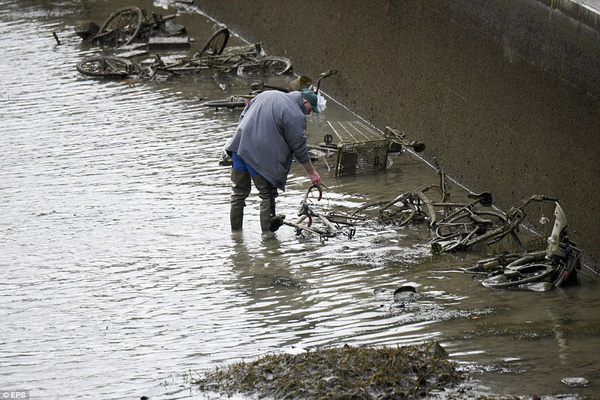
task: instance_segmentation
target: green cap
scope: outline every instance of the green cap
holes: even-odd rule
[[[311,105],[313,110],[316,114],[319,114],[318,105],[318,101],[317,94],[312,91],[313,90],[307,89],[303,89],[301,92],[302,97],[308,101]]]

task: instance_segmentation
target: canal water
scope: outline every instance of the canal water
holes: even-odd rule
[[[600,392],[600,320],[598,283],[591,274],[582,274],[581,286],[547,291],[488,289],[459,269],[483,257],[483,252],[435,256],[429,251],[427,230],[421,225],[399,228],[359,226],[354,238],[339,237],[323,242],[314,237],[298,238],[291,227],[283,226],[273,239],[260,237],[256,192],[249,198],[243,236],[232,237],[228,224],[229,169],[218,165],[219,150],[235,129],[239,112],[203,108],[201,101],[247,92],[254,77],[224,77],[209,73],[148,81],[132,79],[92,79],[77,72],[75,64],[85,56],[115,51],[86,44],[73,32],[82,23],[103,21],[111,11],[129,4],[123,1],[37,1],[0,0],[0,299],[0,391],[27,390],[32,399],[170,399],[203,398],[191,382],[204,371],[220,365],[275,352],[299,352],[324,346],[355,345],[407,345],[435,339],[474,378],[470,385],[479,394],[558,396],[564,394],[587,396]],[[321,160],[315,163],[327,186],[322,203],[326,209],[352,210],[368,201],[393,198],[397,194],[437,180],[434,169],[407,152],[392,158],[386,173],[337,178]],[[214,22],[188,4],[140,1],[136,5],[164,14],[178,12],[177,21],[185,25],[195,42],[183,55],[196,51],[211,34]],[[358,120],[356,116],[330,98],[325,114],[307,117],[309,142],[317,144],[330,129],[327,122]],[[309,182],[302,169],[294,165],[287,190],[278,197],[278,212],[294,217]],[[394,302],[393,291],[404,284],[416,287],[418,298],[402,306]],[[586,387],[569,388],[560,380],[567,377],[583,377],[591,383]],[[466,192],[457,184],[452,185],[458,199]],[[285,85],[294,76],[267,81]],[[232,37],[232,44],[243,44],[242,38]],[[165,58],[183,54],[163,52]]]

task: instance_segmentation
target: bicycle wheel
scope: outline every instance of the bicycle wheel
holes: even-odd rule
[[[503,273],[483,280],[482,283],[485,287],[496,288],[508,288],[542,280],[547,277],[552,270],[551,265],[535,263],[522,266],[515,268],[508,269]]]
[[[96,35],[95,39],[107,43],[114,42],[114,45],[118,47],[130,44],[138,35],[144,19],[142,11],[137,7],[130,6],[122,8],[111,14],[101,27],[98,35]]]
[[[225,48],[229,38],[229,30],[226,28],[221,28],[210,37],[204,45],[203,48],[194,55],[194,58],[199,58],[203,56],[210,55],[220,55]]]
[[[102,77],[126,77],[132,74],[135,68],[133,63],[129,59],[111,56],[90,56],[92,57],[87,57],[78,63],[76,68],[80,73],[91,76]]]
[[[351,213],[348,218],[361,221],[377,221],[381,222],[380,211],[382,206],[389,203],[389,201],[380,201],[378,202],[366,204],[360,207]]]
[[[436,236],[430,243],[432,250],[436,253],[463,250],[482,242],[495,241],[499,240],[508,234],[509,232],[502,229],[508,225],[507,219],[502,212],[488,210],[490,211],[468,211],[466,210],[449,218],[442,220],[435,224],[435,231]]]
[[[578,281],[577,275],[579,270],[581,269],[581,253],[579,249],[572,247],[567,253],[566,258],[559,260],[556,264],[557,267],[551,278],[552,283],[556,286],[559,287],[571,285],[576,285]]]
[[[383,204],[379,211],[381,221],[385,223],[390,223],[398,226],[402,226],[415,221],[423,221],[425,218],[424,214],[410,201],[399,200],[392,203]]]
[[[260,56],[241,63],[238,67],[237,72],[238,75],[255,74],[278,75],[282,75],[292,71],[292,64],[290,59],[284,57],[274,56]]]

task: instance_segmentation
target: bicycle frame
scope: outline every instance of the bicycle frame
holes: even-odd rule
[[[281,215],[274,218],[271,222],[272,227],[275,226],[271,230],[277,230],[280,225],[287,225],[296,229],[296,234],[301,235],[305,232],[318,235],[322,241],[326,240],[331,237],[335,237],[340,234],[344,234],[350,238],[354,237],[355,231],[353,224],[347,222],[336,220],[333,212],[326,215],[317,211],[312,206],[309,196],[313,189],[318,189],[318,194],[317,201],[321,201],[322,197],[322,190],[320,186],[312,184],[306,191],[301,203],[300,209],[298,213],[298,219],[290,222],[285,220],[285,215]],[[312,224],[317,221],[323,225],[318,228]],[[345,233],[341,228],[342,225],[349,228]]]
[[[174,36],[186,33],[185,27],[172,21],[177,16],[175,14],[164,16],[158,14],[152,13],[149,17],[145,10],[139,8],[134,6],[128,6],[114,11],[91,37],[90,41],[107,45],[113,44],[118,47],[123,46],[142,39],[146,39],[153,36]]]
[[[428,229],[434,229],[440,221],[437,209],[441,208],[445,210],[443,220],[445,220],[465,211],[474,209],[476,205],[481,204],[487,206],[492,205],[492,197],[490,193],[486,192],[479,194],[471,194],[467,196],[474,200],[469,203],[456,203],[444,201],[449,195],[446,190],[440,190],[442,200],[438,202],[430,200],[426,194],[428,191],[437,187],[437,185],[431,185],[419,188],[412,192],[402,193],[393,200],[382,205],[379,209],[379,215],[382,222],[388,222],[401,226],[405,225],[419,217],[424,217],[428,222]],[[404,212],[408,213],[398,220],[394,218],[399,214]],[[396,205],[398,210],[390,210]],[[397,206],[399,202],[403,206]]]
[[[435,252],[441,252],[459,250],[463,250],[480,243],[484,243],[490,245],[499,241],[510,234],[516,245],[519,252],[524,251],[523,245],[518,236],[517,233],[526,216],[524,209],[527,205],[534,201],[538,202],[547,201],[552,201],[556,203],[557,199],[544,195],[534,195],[526,199],[522,200],[510,209],[505,215],[499,211],[485,213],[489,215],[496,215],[499,225],[489,230],[489,222],[483,217],[483,212],[476,210],[460,210],[451,217],[446,218],[438,223],[436,232],[437,237],[431,241],[432,250]],[[446,228],[451,231],[453,227],[452,223],[459,218],[465,218],[466,221],[460,224],[463,229],[457,229],[451,234],[445,236],[439,233],[441,229]]]
[[[383,201],[364,205],[351,214],[352,218],[359,220],[363,220],[368,219],[358,216],[359,213],[372,207],[376,207],[380,222],[385,223],[389,223],[400,226],[406,225],[419,217],[428,218],[430,228],[437,218],[436,212],[434,208],[435,204],[424,193],[437,187],[441,196],[441,202],[445,202],[448,195],[444,173],[434,157],[436,169],[440,179],[439,184],[434,184],[418,188],[415,191],[402,193],[390,201]]]
[[[514,253],[500,256],[480,261],[475,267],[463,269],[467,272],[484,274],[488,277],[481,282],[484,286],[494,288],[507,288],[533,282],[544,281],[558,287],[577,283],[577,271],[581,269],[581,251],[577,248],[575,243],[569,240],[567,233],[567,220],[561,206],[555,200],[555,221],[551,235],[547,240],[548,245],[546,249],[541,251],[525,253]],[[528,203],[526,201],[521,207]]]

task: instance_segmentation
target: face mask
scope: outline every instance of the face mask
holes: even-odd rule
[[[326,108],[326,104],[327,102],[325,98],[318,93],[317,94],[317,103],[319,112],[322,113]]]

